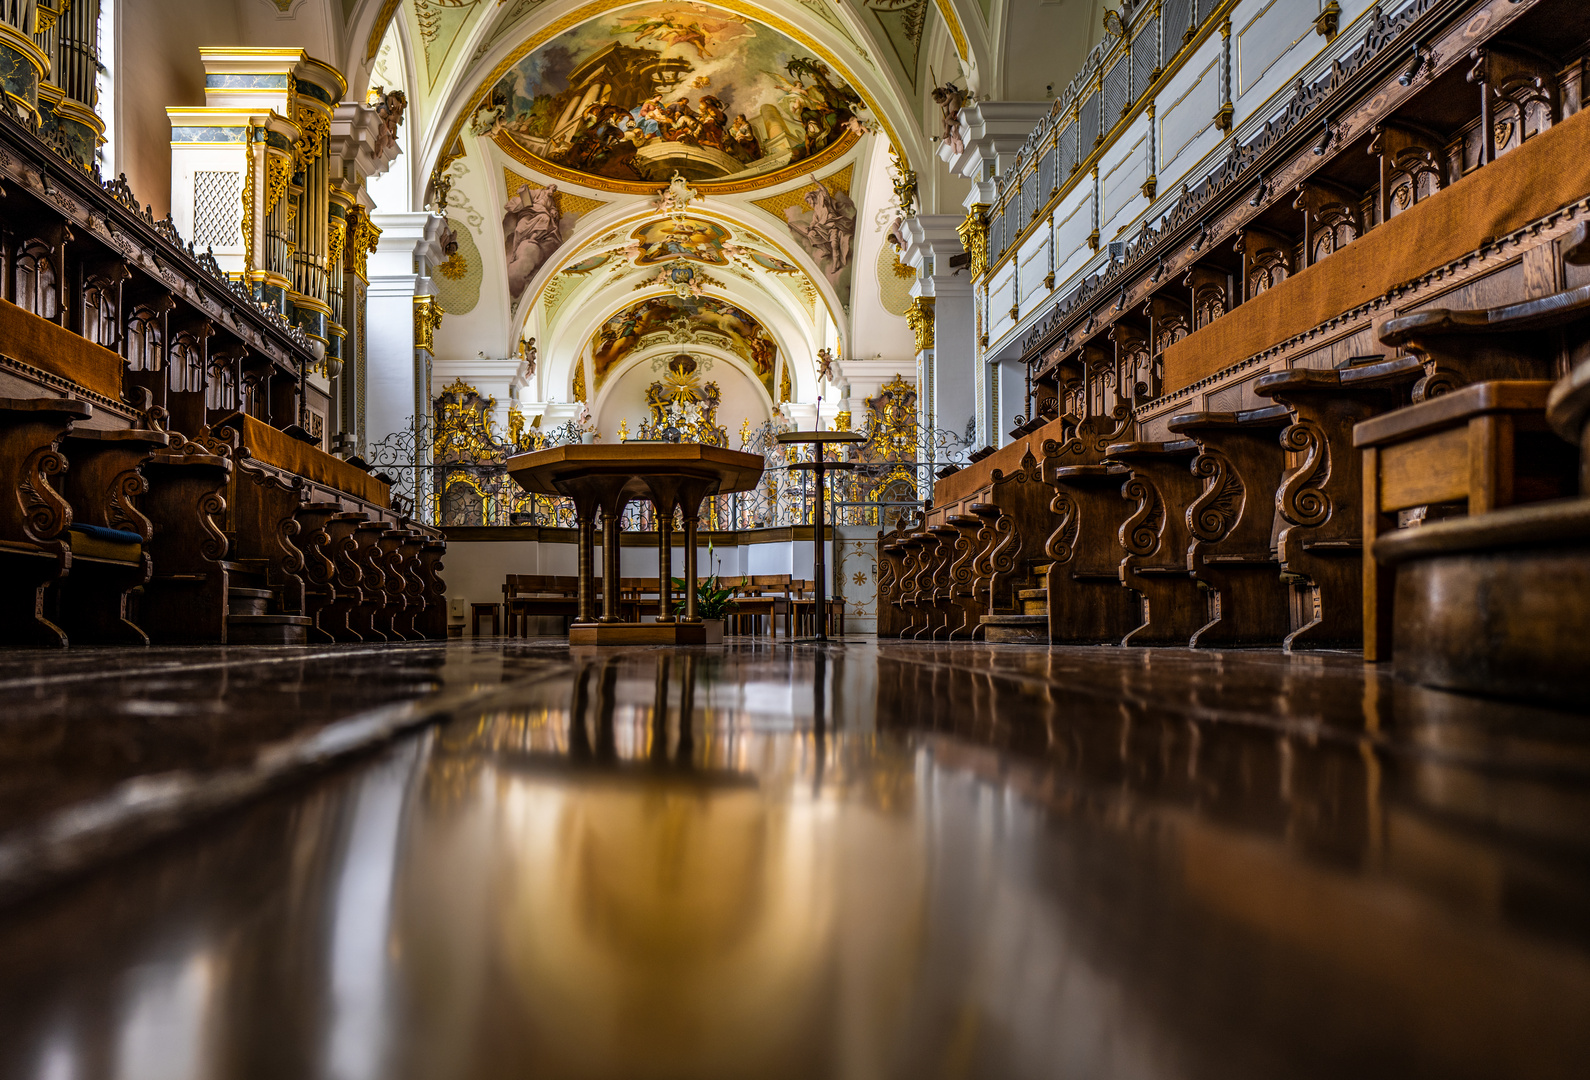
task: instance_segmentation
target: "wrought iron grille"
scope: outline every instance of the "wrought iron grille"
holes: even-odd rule
[[[391,434],[372,446],[367,461],[372,471],[391,482],[393,505],[422,523],[441,526],[535,526],[573,529],[576,523],[570,500],[528,493],[508,475],[507,459],[527,450],[581,442],[582,434],[573,423],[545,432],[526,432],[521,444],[465,445],[447,429],[439,441],[429,420]],[[862,430],[866,441],[827,452],[831,460],[851,461],[853,467],[824,476],[832,512],[829,523],[890,528],[902,517],[918,517],[937,472],[966,465],[972,434],[910,424],[877,422]],[[712,497],[702,505],[701,527],[714,530],[733,531],[811,524],[816,491],[811,473],[790,466],[812,459],[812,445],[778,444],[773,424],[751,430],[739,449],[764,457],[765,469],[759,486],[752,491]],[[655,514],[649,503],[631,502],[620,519],[625,531],[653,531]]]

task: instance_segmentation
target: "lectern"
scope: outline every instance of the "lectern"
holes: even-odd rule
[[[697,533],[701,501],[709,496],[751,490],[761,480],[763,457],[701,444],[629,442],[617,445],[575,445],[554,447],[510,458],[507,473],[530,493],[568,497],[574,503],[578,530],[578,613],[570,630],[570,645],[663,644],[704,644],[707,636],[696,611]],[[659,537],[659,614],[656,623],[623,622],[619,614],[619,518],[631,500],[648,500],[655,506]],[[684,522],[686,596],[682,617],[672,614],[671,583],[672,524],[675,507],[681,510]],[[595,613],[595,518],[601,510],[603,531],[602,613]]]

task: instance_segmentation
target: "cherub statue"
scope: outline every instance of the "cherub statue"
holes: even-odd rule
[[[941,85],[935,86],[931,92],[932,99],[940,106],[943,120],[943,138],[954,154],[959,155],[964,151],[965,145],[960,132],[959,113],[964,106],[970,103],[970,95],[951,80]]]

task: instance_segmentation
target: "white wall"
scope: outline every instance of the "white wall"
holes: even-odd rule
[[[449,541],[442,573],[449,601],[462,599],[468,603],[501,603],[503,582],[508,574],[574,575],[577,571],[577,549],[571,532],[567,541]],[[800,580],[813,577],[813,545],[808,539],[797,541],[782,540],[715,547],[711,553],[716,562],[710,565],[707,545],[698,546],[698,574],[703,577],[715,571],[725,576],[788,574]],[[644,546],[620,547],[620,575],[630,577],[656,577],[658,569],[655,541]],[[674,533],[673,576],[683,576],[684,553],[679,532]],[[832,596],[834,574],[830,555],[826,584]],[[864,632],[875,629],[875,622],[846,627]],[[558,623],[549,619],[539,632],[554,633]],[[600,532],[596,552],[598,572],[601,565]],[[859,598],[870,605],[870,595]]]

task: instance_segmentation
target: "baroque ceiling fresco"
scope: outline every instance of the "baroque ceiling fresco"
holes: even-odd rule
[[[614,369],[635,351],[658,343],[681,344],[714,344],[738,356],[751,367],[771,399],[778,353],[775,340],[755,317],[728,301],[713,297],[669,296],[647,298],[629,306],[605,320],[592,336],[590,348],[596,387],[600,387]]]
[[[925,32],[954,0],[397,0],[348,0],[380,7],[370,41],[372,75],[411,92],[413,205],[445,210],[460,241],[438,274],[460,360],[522,354],[529,343],[540,353],[540,370],[519,400],[574,405],[637,355],[665,340],[697,343],[734,358],[774,401],[788,401],[790,375],[813,397],[819,393],[815,356],[822,349],[844,357],[857,330],[851,315],[853,266],[908,287],[876,250],[881,230],[899,211],[876,178],[893,152],[908,160],[930,152],[917,91],[927,77]],[[880,315],[904,322],[894,301]],[[901,356],[910,363],[909,330]]]
[[[469,123],[472,136],[493,138],[527,164],[596,180],[663,183],[676,173],[691,181],[782,179],[795,167],[865,133],[863,98],[810,51],[759,21],[700,4],[647,3],[614,10],[566,31],[521,59],[496,83]]]

